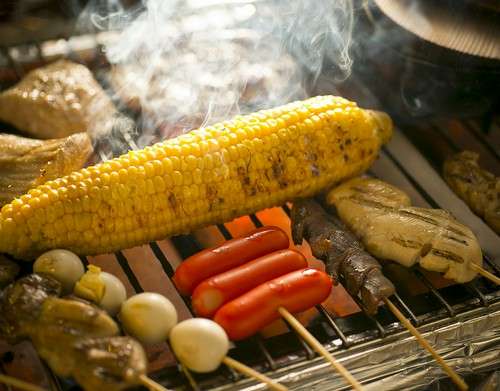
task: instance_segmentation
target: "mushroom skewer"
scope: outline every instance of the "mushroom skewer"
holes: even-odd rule
[[[443,177],[452,190],[466,203],[475,214],[482,218],[491,228],[495,232],[500,235],[500,178],[479,164],[479,153],[469,150],[465,150],[448,157],[443,165]]]
[[[383,301],[394,314],[439,363],[445,371],[461,390],[467,390],[468,386],[424,339],[418,331],[390,301],[388,297],[395,292],[394,285],[382,275],[379,263],[369,254],[364,250],[363,245],[340,219],[324,210],[314,199],[299,199],[293,202],[291,213],[292,229],[292,238],[295,244],[301,244],[303,239],[309,243],[313,256],[325,262],[326,271],[332,274],[334,281],[338,281],[339,271],[347,279],[347,289],[349,293],[355,295],[361,290],[362,300],[370,314],[376,313],[378,301]]]

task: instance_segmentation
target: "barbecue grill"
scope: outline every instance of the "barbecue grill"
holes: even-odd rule
[[[438,67],[428,62],[423,65],[414,52],[384,47],[384,51],[392,53],[392,69],[385,63],[385,73],[391,75],[391,83],[379,83],[381,76],[375,73],[382,67],[380,60],[371,62],[371,73],[365,72],[369,59],[363,59],[365,67],[354,68],[348,79],[341,83],[331,81],[328,72],[321,73],[309,90],[310,94],[337,94],[358,102],[359,106],[389,111],[395,120],[394,138],[383,150],[367,174],[387,181],[406,191],[417,206],[447,209],[474,231],[484,252],[484,268],[500,277],[500,238],[451,191],[442,178],[441,169],[445,155],[465,149],[477,150],[489,170],[500,176],[500,116],[498,110],[498,81],[484,97],[481,108],[474,104],[470,113],[445,111],[410,113],[410,107],[401,104],[401,91],[395,86],[408,76],[402,69],[420,70],[419,66]],[[391,263],[384,263],[383,271],[396,285],[397,293],[390,299],[418,329],[450,366],[462,376],[474,390],[493,389],[500,383],[500,287],[482,276],[466,284],[457,284],[418,268],[406,269]],[[318,307],[307,313],[309,331],[368,389],[400,390],[405,389],[454,389],[453,383],[437,363],[385,306],[381,306],[376,316],[367,315],[360,300],[348,298],[341,285],[333,292],[347,302]],[[130,294],[146,291],[155,291],[167,295],[178,308],[180,320],[193,316],[188,299],[178,294],[171,282],[174,270],[182,260],[208,246],[229,239],[253,228],[265,225],[289,226],[290,204],[240,218],[232,222],[112,254],[85,258],[84,262],[98,265],[121,278]],[[52,22],[51,30],[44,28],[42,33],[28,29],[35,21],[27,16],[21,29],[17,18],[15,27],[7,23],[0,25],[9,35],[0,32],[0,90],[8,87],[23,77],[27,71],[62,57],[71,58],[88,66],[107,89],[106,72],[110,69],[102,49],[117,36],[111,31],[73,35],[73,19],[66,14]],[[315,389],[320,390],[349,389],[344,380],[283,321],[276,332],[255,336],[233,344],[229,355],[295,390]],[[146,347],[150,364],[150,377],[168,388],[183,390],[258,390],[266,386],[223,365],[215,372],[203,375],[189,372],[177,361],[165,342]],[[0,341],[0,372],[25,379],[46,388],[58,390],[77,390],[77,386],[69,379],[57,378],[40,360],[29,343],[10,346]],[[89,163],[107,160],[128,150],[143,147],[145,142],[137,118],[131,118],[139,125],[137,133],[114,131],[117,141],[98,140]],[[358,31],[354,38],[361,53],[374,23],[384,17],[371,2],[367,8],[358,10]],[[500,64],[491,60],[487,69],[481,68],[488,79],[500,74]],[[161,134],[152,134],[147,143],[161,138]],[[1,131],[15,131],[3,123]],[[47,22],[42,17],[37,16],[39,25]],[[413,77],[425,78],[423,74],[409,73]],[[307,253],[306,244],[297,247]],[[0,390],[11,390],[1,384]]]

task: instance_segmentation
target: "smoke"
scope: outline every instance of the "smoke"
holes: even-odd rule
[[[253,0],[147,0],[130,6],[119,0],[98,1],[90,1],[80,18],[81,27],[89,23],[92,29],[99,31],[116,30],[119,36],[105,48],[107,60],[111,63],[110,84],[117,100],[129,111],[140,114],[143,129],[161,132],[162,137],[170,137],[196,127],[226,119],[234,115],[279,105],[291,100],[304,98],[322,70],[327,59],[333,70],[335,80],[340,83],[349,76],[352,63],[349,53],[353,23],[352,1],[346,0],[329,1],[325,0],[290,2],[275,0],[261,1]]]

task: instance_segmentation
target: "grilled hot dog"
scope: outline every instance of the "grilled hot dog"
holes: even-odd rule
[[[235,268],[209,278],[205,280],[196,287],[192,295],[192,305],[193,309],[198,316],[207,317],[211,317],[219,307],[261,284],[265,282],[295,270],[302,269],[307,267],[307,261],[304,255],[299,251],[292,249],[283,249],[263,256]]]
[[[216,311],[213,319],[224,328],[230,339],[234,341],[243,339],[252,335],[267,325],[281,317],[278,310],[281,306],[291,313],[299,313],[319,304],[328,298],[332,288],[332,280],[330,276],[321,270],[313,268],[304,268],[286,274],[266,282],[225,304]]]
[[[281,229],[274,226],[266,226],[251,231],[240,236],[227,241],[223,245],[218,245],[202,251],[188,258],[176,269],[172,280],[179,292],[185,295],[191,295],[195,287],[203,281],[208,278],[226,271],[269,253],[289,247],[289,236]]]

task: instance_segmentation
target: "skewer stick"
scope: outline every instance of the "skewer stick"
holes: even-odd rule
[[[290,324],[306,341],[318,353],[333,366],[346,381],[356,390],[360,391],[364,389],[359,382],[352,376],[342,364],[338,362],[312,334],[286,309],[279,306],[278,311]]]
[[[427,349],[430,354],[434,357],[454,382],[458,386],[460,390],[464,391],[468,390],[468,386],[458,375],[442,358],[431,346],[423,337],[420,333],[402,313],[398,309],[387,297],[383,297],[383,301],[404,326],[408,329],[423,347]]]
[[[9,376],[8,375],[0,374],[0,383],[2,383],[13,386],[20,389],[27,391],[47,391],[46,389],[32,384],[28,382]]]
[[[151,390],[158,391],[169,391],[169,390],[150,378],[145,375],[140,375],[139,378],[140,382],[146,387]]]
[[[468,266],[468,267],[472,270],[480,274],[494,282],[499,285],[500,285],[500,278],[497,277],[491,273],[487,271],[481,267],[469,261]]]
[[[222,360],[223,363],[233,368],[238,371],[256,379],[257,380],[266,384],[272,389],[278,391],[287,391],[288,389],[287,387],[279,383],[278,383],[264,375],[241,363],[227,356],[225,356]]]

